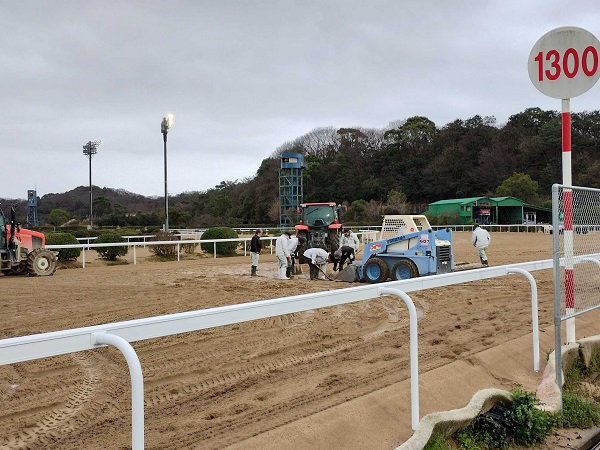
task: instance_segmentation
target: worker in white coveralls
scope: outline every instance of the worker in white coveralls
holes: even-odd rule
[[[289,247],[289,240],[291,236],[291,232],[286,230],[283,234],[276,239],[276,255],[278,259],[278,278],[282,280],[289,280],[290,278],[286,276],[286,271],[289,265],[291,267],[291,257]]]
[[[346,246],[352,247],[354,250],[354,255],[358,252],[360,244],[357,236],[348,228],[343,231],[343,235],[341,236],[339,248]]]
[[[295,272],[295,264],[297,256],[298,246],[303,246],[306,242],[306,238],[302,237],[295,236],[291,236],[288,242],[288,247],[290,252],[291,260],[291,265],[287,266],[286,275],[287,277],[291,278]]]
[[[472,244],[476,247],[478,251],[478,255],[480,259],[482,264],[486,267],[488,266],[488,260],[486,252],[491,240],[490,233],[489,235],[488,231],[480,227],[479,224],[475,224],[473,228],[472,239]]]
[[[310,279],[313,280],[319,279],[319,272],[321,272],[320,278],[325,281],[326,277],[327,263],[329,260],[329,253],[325,250],[321,248],[310,248],[303,252],[303,255],[306,261],[309,266]]]

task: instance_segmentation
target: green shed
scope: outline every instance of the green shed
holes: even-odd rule
[[[492,199],[485,197],[473,197],[466,198],[442,200],[429,204],[429,210],[424,214],[429,214],[435,216],[445,216],[450,218],[450,222],[457,224],[465,224],[474,222],[478,222],[486,224],[492,223],[491,216],[492,211],[491,208]]]
[[[442,200],[429,204],[429,209],[424,214],[440,217],[448,217],[450,223],[459,224],[480,223],[485,225],[494,224],[523,224],[532,225],[540,223],[551,223],[551,209],[526,203],[515,197],[508,196],[491,198],[485,197],[476,197]]]

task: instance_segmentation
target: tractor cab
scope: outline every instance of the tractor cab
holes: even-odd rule
[[[295,226],[298,236],[302,236],[307,239],[306,248],[319,247],[331,252],[335,251],[338,248],[343,225],[340,222],[340,207],[334,202],[323,202],[319,203],[304,203],[299,205],[299,209],[300,223]]]

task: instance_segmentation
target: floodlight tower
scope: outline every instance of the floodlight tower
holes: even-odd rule
[[[169,114],[162,118],[161,127],[161,133],[163,134],[164,152],[164,185],[165,197],[164,202],[165,214],[165,218],[164,231],[169,231],[168,208],[168,201],[167,178],[167,135],[170,128],[173,122],[174,118],[172,114]]]
[[[83,147],[83,153],[89,160],[89,176],[90,210],[90,229],[93,225],[93,211],[92,206],[93,202],[92,189],[92,163],[91,165],[93,155],[97,154],[97,149],[101,142],[99,139],[95,141],[88,141]]]

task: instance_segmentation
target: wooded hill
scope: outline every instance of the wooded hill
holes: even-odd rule
[[[562,183],[562,153],[560,112],[530,108],[510,117],[506,124],[498,125],[493,117],[475,116],[465,120],[458,119],[439,128],[429,118],[417,116],[393,123],[383,129],[321,127],[282,145],[263,161],[254,176],[240,181],[224,181],[215,188],[200,192],[186,192],[169,198],[170,227],[204,227],[218,224],[234,226],[255,225],[277,225],[279,217],[278,197],[280,157],[284,151],[305,154],[304,201],[334,201],[348,206],[347,220],[378,223],[383,212],[420,213],[426,209],[428,203],[443,199],[479,196],[512,195],[534,204],[549,203],[552,183]],[[94,223],[98,225],[160,225],[164,220],[164,199],[146,197],[117,189],[94,187]],[[572,114],[572,163],[573,185],[600,188],[600,111]],[[67,193],[43,195],[38,201],[38,219],[40,224],[57,222],[66,217],[52,219],[51,214],[58,209],[80,221],[89,215],[89,188],[81,186]],[[19,212],[21,222],[26,223],[27,204],[22,200]],[[1,202],[6,215],[12,200]]]

